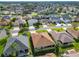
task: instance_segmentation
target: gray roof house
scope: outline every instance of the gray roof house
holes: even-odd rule
[[[7,35],[6,30],[2,29],[4,30],[0,30],[0,40],[6,37],[7,37]]]
[[[65,32],[55,32],[54,31],[50,32],[50,33],[52,37],[53,38],[55,38],[53,39],[59,42],[64,45],[71,43],[74,41],[72,36],[71,36]]]
[[[17,57],[26,56],[27,56],[26,53],[28,53],[28,41],[27,36],[26,36],[21,35],[17,37],[13,37],[9,38],[9,40],[7,42],[3,52],[4,56],[9,56],[13,54],[14,53],[15,53]]]
[[[29,27],[30,26],[34,25],[33,24],[38,22],[38,20],[36,19],[30,19],[32,20],[28,20]]]
[[[68,28],[67,31],[67,33],[71,35],[72,36],[74,37],[72,38],[78,39],[79,37],[79,31],[77,31],[73,29]]]
[[[72,43],[74,41],[72,37],[73,36],[71,36],[68,34],[64,32],[60,33],[59,32],[58,38],[58,42],[59,40],[62,44],[66,45],[70,45],[70,43]]]

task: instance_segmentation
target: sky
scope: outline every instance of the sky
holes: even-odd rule
[[[0,0],[1,1],[79,1],[79,0]]]

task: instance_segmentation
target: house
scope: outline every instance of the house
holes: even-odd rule
[[[6,37],[7,37],[7,34],[6,30],[2,29],[4,30],[0,30],[0,40]]]
[[[79,37],[79,31],[74,30],[74,29],[69,28],[65,31],[72,36],[74,36],[72,37],[78,39]]]
[[[74,21],[79,22],[79,16],[77,17],[76,17]]]
[[[18,57],[27,56],[28,50],[28,41],[27,36],[26,36],[21,35],[17,37],[13,37],[9,38],[4,49],[3,54],[3,55],[7,57],[8,56],[13,56],[13,52],[15,55],[16,56]]]
[[[55,44],[54,42],[48,34],[49,33],[44,32],[40,33],[35,32],[37,33],[31,33],[31,37],[35,51],[43,50],[44,49],[52,47],[54,48]]]
[[[59,32],[58,41],[65,46],[66,45],[71,45],[74,40],[73,40],[72,36],[71,36],[68,34],[64,32],[60,33]]]
[[[46,23],[44,24],[52,23],[52,20],[50,19],[42,19],[41,18],[40,23]]]
[[[2,21],[3,20],[9,23],[11,20],[10,21],[11,17],[12,16],[6,15],[2,17]]]
[[[29,26],[29,30],[31,31],[35,30],[35,27],[33,26]]]
[[[73,49],[69,49],[71,50],[67,50],[67,52],[63,54],[63,57],[79,57],[79,52],[78,52]]]
[[[6,21],[1,20],[0,22],[0,26],[7,26],[9,23]]]
[[[10,19],[10,16],[6,15],[7,16],[3,16],[2,19],[6,20],[4,19]]]
[[[19,19],[15,21],[16,24],[20,26],[21,26],[26,23],[26,21],[22,19]]]
[[[38,22],[38,20],[36,19],[30,19],[32,20],[28,20],[29,27],[30,26],[34,25],[33,24]]]
[[[14,36],[18,36],[18,31],[19,33],[20,29],[19,27],[14,27],[13,31],[12,29],[11,31],[11,35]]]
[[[47,53],[44,55],[38,57],[55,57],[57,56],[53,53]]]
[[[73,36],[71,36],[65,32],[59,32],[51,31],[50,33],[52,37],[55,41],[59,42],[63,45],[66,46],[64,45],[69,45],[74,41],[72,37]]]
[[[52,22],[55,22],[60,23],[61,21],[60,17],[54,16],[49,17],[51,18]]]

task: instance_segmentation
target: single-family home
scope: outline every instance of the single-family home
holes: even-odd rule
[[[63,46],[68,45],[69,45],[74,41],[72,37],[73,36],[71,36],[65,32],[58,32],[53,31],[49,32],[53,39],[58,42],[62,44]]]
[[[1,20],[0,22],[0,26],[7,26],[9,23],[7,21]]]
[[[74,21],[79,22],[79,16],[77,17],[76,17]]]
[[[60,23],[61,21],[60,17],[54,16],[51,17],[52,22],[55,22]]]
[[[7,33],[6,30],[2,29],[1,31],[0,29],[0,40],[6,37],[7,37]]]
[[[78,39],[79,37],[79,31],[77,31],[73,29],[68,28],[68,29],[65,31],[76,39]]]
[[[29,27],[30,26],[34,25],[33,24],[38,22],[38,20],[36,19],[30,19],[32,20],[28,20]]]
[[[33,43],[34,50],[37,52],[41,50],[43,50],[49,48],[54,48],[55,46],[55,44],[51,37],[49,36],[47,32],[37,33],[36,31],[35,33],[31,33],[31,39]]]
[[[40,19],[40,23],[46,23],[44,24],[52,23],[52,20],[50,19]]]
[[[71,45],[74,40],[73,40],[72,36],[71,36],[65,32],[60,32],[62,33],[59,33],[58,37],[58,41],[65,46],[65,45],[68,46],[66,45]]]
[[[63,57],[79,57],[79,52],[75,51],[74,49],[69,49],[71,50],[67,50],[63,55]]]
[[[8,56],[13,56],[14,53],[15,55],[14,56],[20,57],[27,56],[28,50],[28,40],[27,36],[21,35],[17,37],[12,37],[8,39],[5,47],[3,53],[3,55],[7,57]]]
[[[15,21],[15,25],[16,24],[20,26],[24,25],[26,22],[26,21],[22,19],[19,19]]]

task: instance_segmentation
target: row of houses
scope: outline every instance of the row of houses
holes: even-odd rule
[[[50,48],[54,50],[53,51],[55,50],[55,44],[56,42],[54,41],[60,42],[60,45],[63,46],[67,46],[71,45],[74,41],[74,39],[72,38],[74,38],[78,39],[79,37],[79,31],[76,31],[72,29],[67,29],[67,31],[63,32],[58,32],[52,31],[48,33],[47,32],[43,32],[39,33],[37,32],[31,33],[31,39],[29,39],[33,42],[31,42],[33,46],[32,50],[33,48],[34,50],[34,52],[40,53],[38,52],[43,51],[47,49],[48,50],[50,50]],[[29,51],[28,52],[29,48],[28,42],[29,44],[28,39],[28,37],[24,35],[20,35],[15,37],[10,37],[7,41],[7,42],[4,48],[3,55],[6,56],[11,56],[13,53],[17,56],[27,56]],[[5,30],[1,30],[3,31],[0,31],[0,38],[6,37],[7,35]]]
[[[72,45],[73,42],[76,41],[74,40],[75,36],[76,36],[74,32],[74,35],[72,37],[73,31],[75,31],[75,30],[72,30],[70,31],[71,33],[70,34],[68,32],[65,31],[65,32],[55,32],[55,31],[52,31],[48,33],[47,32],[44,32],[44,33],[37,33],[37,32],[36,33],[34,32],[34,33],[31,33],[31,40],[32,40],[33,46],[34,47],[34,50],[35,52],[38,52],[39,50],[43,51],[43,49],[46,49],[46,48],[52,48],[52,49],[55,48],[55,43],[56,43],[56,41],[58,42],[61,47],[69,46]],[[77,31],[78,32],[77,40],[79,36],[79,31]],[[53,51],[55,51],[53,50]],[[68,31],[68,30],[67,31]],[[72,32],[71,31],[72,31]],[[48,50],[49,50],[49,49]],[[43,52],[42,52],[43,53]]]

